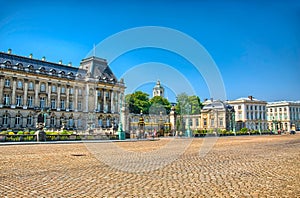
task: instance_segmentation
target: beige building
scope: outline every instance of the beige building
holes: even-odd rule
[[[260,100],[255,99],[253,96],[249,96],[246,98],[240,98],[236,100],[228,101],[228,105],[229,104],[234,107],[235,113],[236,130],[238,131],[242,128],[248,128],[249,130],[253,130],[264,131],[268,129],[267,125],[266,108],[267,102]]]
[[[278,131],[278,130],[282,131],[299,130],[300,126],[300,101],[295,102],[289,101],[281,101],[277,102],[269,102],[267,105],[267,112],[268,128],[273,131]]]
[[[123,80],[118,81],[107,64],[106,60],[96,57],[90,57],[82,60],[79,67],[74,67],[70,64],[66,65],[59,61],[59,63],[47,62],[44,56],[41,61],[33,58],[32,54],[28,57],[13,55],[10,49],[7,53],[0,52],[0,130],[6,130],[10,129],[15,131],[27,129],[34,130],[39,119],[44,120],[46,129],[60,130],[63,127],[72,130],[85,130],[89,128],[96,128],[110,131],[116,128],[119,121],[120,103],[124,98],[124,94],[125,86]]]

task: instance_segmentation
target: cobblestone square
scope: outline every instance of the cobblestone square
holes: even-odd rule
[[[193,139],[189,145],[179,157],[174,161],[157,169],[143,172],[128,172],[119,170],[104,163],[96,157],[94,152],[90,152],[89,143],[63,144],[6,145],[0,146],[0,197],[300,197],[300,134],[295,135],[261,136],[243,136],[218,138],[212,149],[204,156],[199,156],[199,151],[203,144],[204,138]],[[92,143],[104,147],[110,144],[115,144],[124,150],[134,153],[145,153],[161,149],[165,149],[165,145],[173,139],[163,138],[156,141],[121,142],[115,143]],[[125,160],[115,163],[126,164]],[[141,163],[136,166],[147,166]],[[178,142],[186,140],[179,138]]]

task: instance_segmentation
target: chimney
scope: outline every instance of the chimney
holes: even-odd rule
[[[69,61],[68,66],[72,66],[72,62],[70,62]]]
[[[251,100],[253,100],[253,96],[249,96],[247,97]]]
[[[62,64],[62,60],[59,60],[59,64]]]
[[[31,58],[33,58],[33,54],[31,53],[30,52],[29,58],[33,59]]]
[[[46,57],[44,55],[42,58],[42,61],[46,61]]]
[[[12,52],[12,49],[9,48],[7,52],[9,54],[13,53]]]

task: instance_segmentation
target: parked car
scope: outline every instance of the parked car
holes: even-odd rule
[[[290,134],[296,134],[296,133],[293,129],[292,131],[291,129]]]

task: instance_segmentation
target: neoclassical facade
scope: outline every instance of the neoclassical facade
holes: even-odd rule
[[[266,107],[267,107],[267,114],[268,128],[271,130],[276,132],[276,131],[280,130],[282,131],[299,130],[300,126],[300,101],[296,102],[292,101],[280,101],[276,102],[269,102]]]
[[[94,56],[82,60],[79,67],[74,67],[69,64],[55,63],[46,61],[45,56],[41,60],[34,59],[32,55],[26,57],[12,54],[11,49],[6,53],[0,51],[0,130],[6,130],[10,129],[15,131],[24,129],[25,128],[31,130],[35,129],[39,116],[42,115],[47,129],[59,130],[63,127],[72,130],[85,130],[88,128],[95,128],[107,130],[115,129],[119,120],[120,105],[124,98],[124,94],[125,86],[123,80],[118,81],[109,67],[106,60]]]
[[[240,130],[242,128],[247,128],[251,130],[254,130],[263,131],[268,129],[267,122],[266,112],[266,108],[267,102],[260,100],[255,99],[253,96],[249,96],[246,98],[241,98],[234,100],[228,101],[228,105],[229,104],[234,107],[235,113],[236,130]]]

